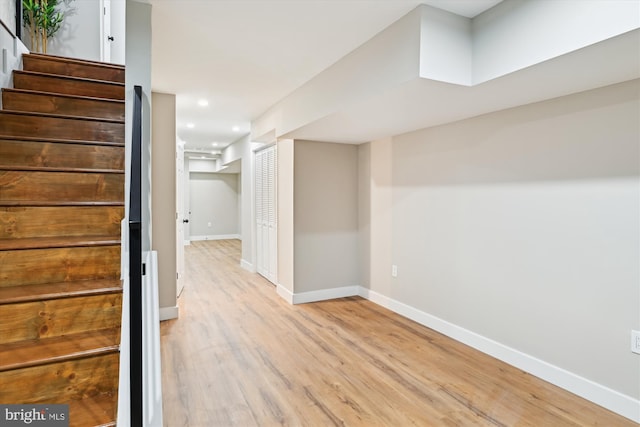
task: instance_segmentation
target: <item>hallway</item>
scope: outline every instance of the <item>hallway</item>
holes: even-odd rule
[[[459,426],[480,425],[585,426],[589,425],[634,426],[632,422],[402,317],[359,297],[292,306],[280,298],[271,284],[260,276],[243,270],[239,266],[240,240],[197,241],[186,247],[187,282],[179,301],[181,318],[163,322],[161,326],[163,382],[164,425],[168,427],[251,426]]]

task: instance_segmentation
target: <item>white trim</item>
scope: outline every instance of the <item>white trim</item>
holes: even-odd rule
[[[277,141],[272,141],[274,142],[266,143],[265,144],[260,146],[253,149],[253,153],[255,154],[259,152],[267,149],[274,146],[277,146]]]
[[[187,246],[191,244],[191,240],[184,240],[184,246]]]
[[[276,288],[277,294],[290,304],[293,304],[294,296],[294,294],[288,290],[288,289],[283,286],[277,283]]]
[[[366,288],[359,286],[359,295],[375,303],[467,345],[531,374],[636,422],[640,422],[640,401],[558,367],[509,347],[437,317],[421,311],[408,305]]]
[[[206,235],[194,236],[190,236],[190,240],[193,241],[218,240],[229,240],[234,239],[239,240],[241,235],[237,234],[226,234],[224,235]]]
[[[360,286],[345,286],[347,287],[342,287],[299,293],[292,293],[292,304],[301,304],[341,298],[359,295]]]
[[[173,319],[177,319],[179,316],[179,307],[177,306],[172,306],[168,307],[163,307],[159,309],[159,320],[161,321]]]
[[[249,262],[244,259],[241,259],[240,266],[245,270],[250,272],[255,273],[256,271],[252,263]]]

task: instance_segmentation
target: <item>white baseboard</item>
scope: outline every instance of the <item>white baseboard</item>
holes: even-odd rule
[[[184,240],[184,246],[187,246],[191,244],[191,240]]]
[[[341,287],[301,293],[296,293],[292,294],[292,304],[301,304],[321,301],[333,299],[359,295],[360,286],[348,286],[346,287]]]
[[[159,317],[160,321],[175,319],[179,317],[179,307],[177,306],[172,306],[170,307],[161,307],[159,310]]]
[[[497,342],[405,304],[364,287],[358,287],[360,296],[403,316],[408,318],[458,341],[553,384],[640,424],[640,400],[630,397],[604,386]]]
[[[241,259],[240,266],[245,270],[254,273],[256,272],[256,270],[253,265],[253,264],[243,259]]]
[[[190,236],[190,240],[193,241],[217,240],[221,240],[240,239],[240,235],[238,234],[226,234],[224,235],[206,235],[194,236]]]
[[[293,304],[294,296],[294,294],[292,293],[287,289],[283,286],[277,283],[276,288],[277,294],[283,298],[286,301],[291,304]]]

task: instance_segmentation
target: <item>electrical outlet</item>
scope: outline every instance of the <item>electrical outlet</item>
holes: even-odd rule
[[[398,272],[397,271],[397,265],[392,265],[391,272],[392,277],[397,277]]]
[[[640,331],[632,330],[631,333],[631,351],[635,353],[640,354]]]
[[[209,221],[207,224],[208,227],[211,227],[212,225],[211,221],[210,223]]]

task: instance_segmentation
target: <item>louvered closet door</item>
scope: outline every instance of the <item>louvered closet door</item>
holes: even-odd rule
[[[259,273],[275,284],[277,279],[277,185],[276,181],[277,173],[277,157],[276,146],[274,145],[257,152],[255,160],[256,234],[256,245],[257,251],[256,268]]]

